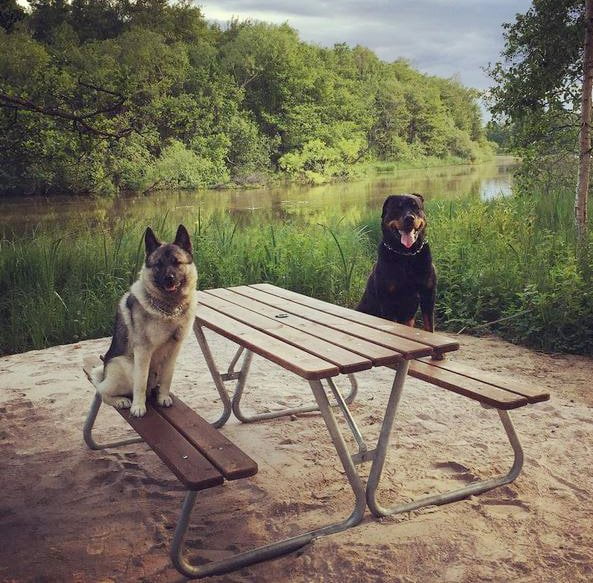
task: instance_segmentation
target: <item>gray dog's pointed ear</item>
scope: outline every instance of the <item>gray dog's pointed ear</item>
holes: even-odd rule
[[[182,248],[191,255],[193,254],[191,239],[187,230],[184,225],[180,224],[177,230],[176,236],[174,242],[174,244]]]
[[[147,227],[144,237],[146,255],[147,257],[153,253],[161,244],[161,243],[156,237],[154,233],[151,228],[152,227]]]

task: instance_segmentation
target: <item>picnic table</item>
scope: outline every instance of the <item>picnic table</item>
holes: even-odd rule
[[[122,413],[142,437],[187,486],[187,493],[173,540],[171,556],[176,568],[186,576],[195,578],[224,573],[296,550],[320,536],[335,533],[360,524],[367,507],[377,517],[409,511],[428,505],[444,504],[509,483],[517,477],[523,464],[523,452],[507,410],[549,399],[549,394],[536,387],[524,386],[515,381],[496,377],[443,360],[445,354],[459,349],[459,343],[445,336],[409,327],[264,283],[199,291],[194,332],[222,404],[222,415],[210,425],[176,398],[171,410],[149,406],[149,417],[174,424],[171,431],[181,433],[182,444],[163,455],[163,427],[157,431],[147,430],[143,419],[133,419]],[[257,470],[257,464],[216,431],[234,414],[242,422],[247,423],[288,415],[296,415],[316,410],[320,412],[354,498],[353,510],[343,520],[323,525],[314,530],[204,565],[193,565],[184,555],[184,539],[198,491],[228,480],[252,476]],[[513,465],[507,474],[477,481],[461,488],[390,506],[382,506],[377,497],[398,404],[408,375],[477,401],[484,407],[496,409],[514,453]],[[315,401],[314,405],[271,412],[248,414],[240,408],[254,353],[299,376],[308,383]],[[357,393],[356,372],[386,367],[393,370],[393,379],[377,443],[373,448],[367,444],[349,408]],[[206,338],[205,328],[237,344],[237,350],[229,365],[221,370]],[[217,474],[197,479],[195,467],[187,453],[187,439]],[[356,443],[356,451],[350,452],[333,410],[342,414]],[[98,448],[90,434],[99,405],[96,397],[85,427],[85,438],[90,447]],[[371,464],[366,486],[357,468],[365,462]],[[338,379],[348,379],[350,386],[349,394],[344,396],[338,388]],[[186,453],[183,458],[188,468],[174,458],[178,451]],[[224,383],[235,383],[231,397]]]

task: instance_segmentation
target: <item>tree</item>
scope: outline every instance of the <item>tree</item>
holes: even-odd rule
[[[351,176],[361,169],[360,161],[376,159],[416,161],[427,154],[445,158],[452,155],[473,161],[484,145],[475,94],[455,82],[422,75],[407,64],[382,62],[370,49],[339,44],[330,49],[305,43],[289,25],[232,21],[227,29],[208,23],[192,0],[29,0],[29,10],[22,11],[14,0],[0,1],[0,194],[68,193],[109,195],[124,190],[139,190],[171,186],[213,186],[230,181],[245,184],[263,183],[273,170],[304,180],[318,182]]]
[[[24,19],[26,14],[22,7],[17,4],[16,0],[0,0],[0,26],[7,32],[11,31],[16,23]]]
[[[535,0],[526,14],[517,14],[515,23],[505,24],[505,48],[502,54],[504,60],[490,67],[489,73],[497,84],[491,92],[491,105],[495,120],[512,125],[513,148],[525,157],[525,176],[532,180],[556,160],[570,166],[573,160],[580,160],[579,178],[575,203],[575,221],[580,236],[585,232],[587,221],[587,199],[591,153],[590,143],[592,52],[590,21],[591,0]]]
[[[583,67],[583,76],[581,106],[581,115],[579,165],[577,192],[575,202],[575,218],[580,240],[583,240],[586,234],[588,220],[587,216],[588,196],[590,177],[591,155],[591,102],[593,83],[593,0],[586,0]]]

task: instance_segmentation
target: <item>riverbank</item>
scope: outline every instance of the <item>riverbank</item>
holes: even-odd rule
[[[435,165],[431,167],[404,168],[391,165],[381,165],[358,179],[339,181],[313,186],[292,181],[265,188],[178,190],[164,190],[152,192],[149,196],[121,195],[113,198],[73,196],[31,197],[0,197],[0,231],[5,239],[14,239],[31,231],[43,232],[59,228],[68,232],[110,229],[113,224],[122,219],[133,222],[142,220],[146,224],[167,215],[171,221],[185,222],[198,219],[198,212],[204,220],[215,214],[229,214],[242,224],[254,221],[275,223],[309,217],[317,223],[330,213],[336,215],[338,211],[351,218],[354,213],[360,215],[374,209],[379,209],[387,193],[421,192],[426,199],[453,199],[471,196],[487,198],[510,194],[512,186],[512,174],[518,164],[515,157],[499,156],[488,162],[477,164]]]
[[[458,337],[462,347],[451,359],[549,389],[552,400],[511,413],[525,451],[525,469],[514,483],[470,499],[378,521],[368,515],[357,528],[319,539],[298,553],[213,580],[221,582],[302,583],[364,580],[369,583],[472,583],[476,581],[542,583],[586,583],[593,577],[593,513],[589,501],[593,496],[593,449],[589,435],[593,410],[590,376],[593,362],[589,357],[543,355],[493,338]],[[3,489],[0,524],[4,539],[0,549],[0,580],[22,583],[32,581],[95,583],[101,581],[167,583],[181,580],[170,564],[168,550],[183,496],[176,479],[157,457],[141,444],[100,452],[89,451],[82,442],[82,426],[93,392],[81,369],[82,358],[104,352],[109,340],[101,339],[0,358],[0,479]],[[340,519],[351,510],[352,501],[336,461],[327,463],[335,455],[318,414],[299,418],[241,425],[232,419],[223,430],[259,463],[260,472],[253,478],[212,490],[200,498],[191,520],[189,551],[193,557],[208,560],[320,524],[330,516]],[[457,486],[505,470],[512,460],[495,412],[409,378],[398,414],[396,452],[388,454],[385,471],[387,482],[380,496],[395,501]],[[260,410],[299,405],[309,397],[302,380],[255,357],[245,404]],[[175,376],[175,392],[210,420],[218,413],[215,390],[193,337],[184,347]],[[392,377],[388,370],[357,374],[360,390],[352,411],[365,437],[375,440]],[[99,417],[97,437],[121,436],[127,430],[117,414],[107,408]],[[207,335],[217,359],[227,363],[234,352],[232,345]]]
[[[495,332],[513,341],[545,351],[593,354],[593,303],[589,300],[593,282],[593,246],[590,242],[577,257],[572,220],[572,193],[552,193],[544,199],[504,197],[488,201],[469,199],[428,201],[429,237],[439,278],[437,305],[437,326],[441,331]],[[90,229],[38,231],[14,240],[0,240],[0,353],[12,353],[110,334],[115,304],[136,276],[143,259],[142,236],[147,221],[131,222],[122,217],[101,225],[100,231]],[[265,281],[342,305],[353,306],[358,302],[375,257],[379,232],[380,210],[325,211],[292,216],[285,222],[243,221],[230,215],[214,213],[204,218],[199,207],[179,209],[193,237],[200,289],[255,283]],[[177,222],[166,214],[150,222],[164,240],[171,239]]]

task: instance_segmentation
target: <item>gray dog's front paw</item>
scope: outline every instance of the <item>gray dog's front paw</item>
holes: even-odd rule
[[[170,407],[173,403],[173,402],[172,398],[168,395],[163,395],[165,396],[158,395],[157,400],[157,402],[160,406],[165,407]]]
[[[132,405],[130,409],[130,415],[134,416],[135,417],[143,417],[146,413],[146,407],[145,403],[140,404],[134,403],[132,403]]]
[[[125,397],[118,397],[120,398],[116,398],[114,402],[114,406],[118,409],[127,409],[131,407],[132,403],[130,399]]]

